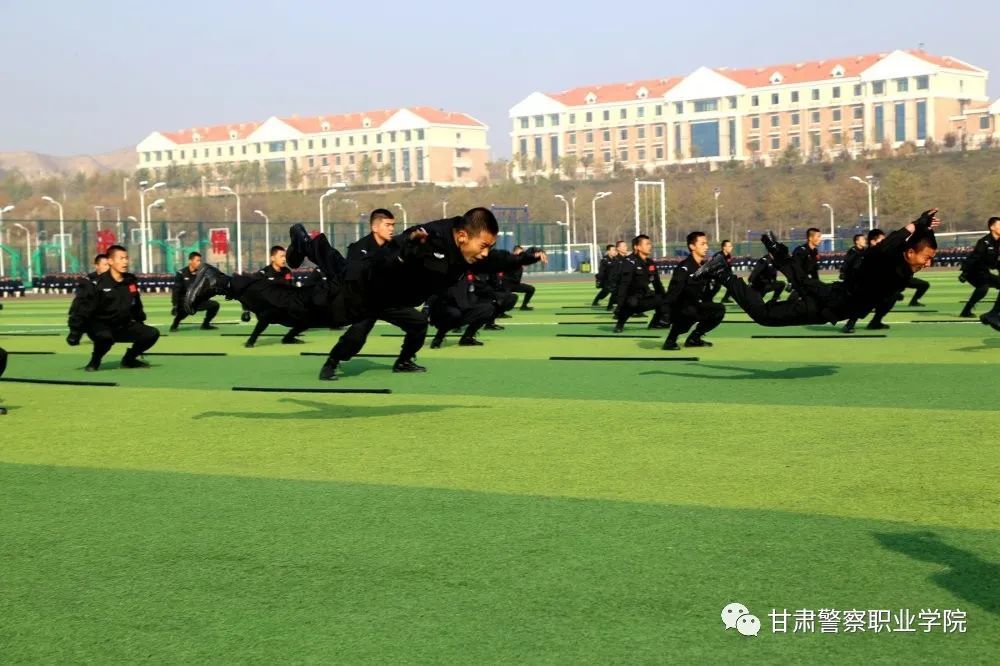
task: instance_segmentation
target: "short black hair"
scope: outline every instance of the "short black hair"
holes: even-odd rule
[[[108,247],[106,253],[109,260],[111,256],[118,252],[123,252],[127,253],[129,251],[125,247],[121,245],[116,244]]]
[[[616,246],[619,244],[625,244],[626,242],[627,241],[623,240],[624,239],[616,241]]]
[[[694,231],[687,234],[686,239],[686,244],[689,246],[695,244],[695,243],[699,237],[704,237],[707,235],[703,232],[699,231]]]
[[[721,241],[720,247],[723,246],[728,243],[731,244],[731,242],[729,239],[725,239]]]
[[[372,225],[381,219],[386,219],[395,220],[395,218],[391,211],[383,208],[379,208],[372,211],[369,217],[369,224]]]
[[[929,247],[936,250],[938,246],[933,230],[927,229],[918,229],[907,240],[904,247],[904,251],[911,249],[917,252],[924,247]]]
[[[860,238],[864,238],[865,236],[865,234],[858,233],[860,234],[855,234],[853,237],[853,241],[855,241],[855,242]]]
[[[606,245],[606,251],[614,248],[616,246],[613,244],[610,244]]]
[[[476,207],[466,212],[456,223],[456,229],[465,231],[473,237],[485,232],[495,236],[499,234],[499,227],[498,222],[493,212],[486,208],[482,207]]]
[[[991,227],[996,223],[1000,222],[1000,217],[996,216],[994,216],[989,218],[987,222],[987,228]]]
[[[638,246],[642,240],[650,240],[650,236],[643,234],[639,234],[632,239],[632,244],[633,248]]]
[[[885,236],[885,234],[882,230],[878,229],[873,229],[868,232],[867,237],[868,241],[870,242],[877,239]]]
[[[196,257],[203,257],[200,253],[196,251],[191,251],[193,252],[189,253],[188,258],[189,261]]]
[[[280,245],[275,245],[270,248],[269,256],[273,257],[277,252],[281,251],[285,251],[284,247]]]
[[[107,261],[108,257],[109,256],[105,253],[98,253],[94,258],[93,262],[95,265],[99,263],[102,259]]]
[[[807,238],[812,235],[815,234],[822,234],[821,230],[817,228],[813,227],[811,227],[807,229]]]

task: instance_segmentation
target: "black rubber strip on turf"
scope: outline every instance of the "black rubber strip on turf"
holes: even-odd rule
[[[399,354],[365,354],[356,354],[351,358],[398,358]],[[325,352],[300,352],[300,356],[321,357],[326,357],[330,355]]]
[[[833,339],[886,338],[886,334],[842,334],[818,335],[751,335],[751,339]]]
[[[51,351],[6,351],[10,355],[53,355],[57,352]]]
[[[57,337],[63,335],[58,333],[0,333],[0,337]]]
[[[557,312],[552,314],[555,316],[585,316],[598,314],[599,313],[589,312],[570,313],[562,312]],[[629,319],[648,319],[650,315],[632,315]],[[610,317],[610,312],[609,314],[609,320],[614,321],[614,319]]]
[[[634,339],[660,339],[664,336],[654,335],[630,334],[586,334],[564,333],[557,333],[555,337],[588,338],[611,338]]]
[[[245,333],[224,333],[218,334],[222,337],[249,337],[250,332]],[[257,337],[285,337],[286,334],[278,333],[264,333]]]
[[[391,394],[391,390],[386,388],[373,389],[359,388],[307,388],[285,387],[259,387],[233,386],[232,391],[250,392],[309,393],[331,393],[354,394]]]
[[[39,379],[25,378],[3,377],[0,381],[4,382],[27,383],[54,385],[87,386],[99,386],[114,387],[119,385],[115,382],[102,382],[90,381],[68,380],[57,380]]]
[[[695,362],[699,361],[699,357],[621,357],[599,356],[550,356],[549,361],[614,361],[618,362],[641,361],[654,361],[675,362],[680,361]]]
[[[557,325],[602,325],[615,324],[616,320],[611,318],[601,321],[579,321],[563,322],[565,321],[556,322]],[[642,319],[646,319],[645,317]]]
[[[945,320],[911,320],[910,324],[911,323],[982,323],[976,318],[955,318],[957,319]]]
[[[227,353],[223,352],[144,352],[142,356],[174,356],[185,357],[189,356],[196,357],[214,357],[227,356]]]

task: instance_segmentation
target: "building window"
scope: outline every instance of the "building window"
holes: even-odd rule
[[[863,130],[853,130],[853,142],[858,145],[864,144],[864,134]]]
[[[680,124],[674,124],[674,147],[675,153],[683,155],[682,148],[682,130]]]
[[[863,85],[861,84],[856,84],[853,89],[853,93],[855,97],[861,97],[863,94]]]
[[[753,95],[752,97],[751,95],[751,106],[754,107],[758,107],[759,105],[759,98],[757,95]]]
[[[927,130],[926,123],[927,119],[926,106],[926,101],[921,100],[916,103],[917,140],[925,140],[927,136]]]
[[[792,91],[791,94],[791,102],[794,103],[798,103],[799,101],[799,91]]]
[[[149,162],[150,160],[150,152],[144,152],[144,160],[145,162]]]
[[[327,156],[323,156],[321,160],[321,165],[324,167],[328,166],[328,158]]]
[[[628,139],[628,129],[626,128],[622,128],[619,133],[620,135],[620,140],[623,141],[627,141]]]
[[[842,136],[840,130],[835,130],[831,132],[831,137],[833,145],[838,146],[842,144]]]
[[[534,142],[534,157],[540,160],[543,158],[543,142],[542,137],[535,137]]]
[[[327,149],[327,140],[328,139],[325,138],[321,139],[321,148],[325,149],[326,147]]]
[[[256,154],[260,154],[262,149],[262,147],[260,143],[256,143],[255,146],[255,152]],[[208,157],[208,152],[206,148],[205,157]]]
[[[604,163],[607,164],[611,162],[612,160],[611,155],[612,155],[610,150],[604,150],[602,153],[602,158]]]
[[[821,112],[817,110],[811,112],[811,122],[814,123],[820,123],[821,121]]]
[[[770,124],[771,128],[780,126],[780,114],[774,114],[770,116]]]
[[[585,142],[589,144],[593,142],[593,132],[588,130],[585,134]]]
[[[925,90],[929,88],[929,76],[923,75],[915,78],[916,86],[916,90]]]
[[[558,126],[559,124],[559,115],[557,114],[550,114],[550,125],[553,126]]]
[[[248,146],[244,145],[241,147],[241,151],[242,155],[246,155],[247,153],[247,147]]]
[[[349,163],[350,165],[354,165],[355,163],[355,156],[352,152],[348,157],[349,157]]]
[[[839,86],[835,86],[832,90],[834,99],[839,99],[841,96],[841,87]]]
[[[879,104],[874,107],[874,138],[876,143],[881,143],[884,139],[884,110],[883,105]]]
[[[663,114],[663,104],[659,104],[655,106],[655,115],[658,116],[662,116]]]
[[[336,155],[335,158],[335,165],[337,166],[341,166],[342,160],[341,155]]]
[[[683,106],[683,102],[675,102],[675,112],[678,116],[683,114],[684,107]]]
[[[811,89],[811,100],[814,101],[818,101],[820,98],[820,91],[818,88],[815,88]]]
[[[217,157],[221,157],[222,155],[222,149],[221,147],[217,147],[216,151],[216,155]],[[159,160],[159,151],[157,154]]]
[[[800,148],[801,144],[801,139],[799,135],[794,135],[790,137],[790,145],[795,148]]]
[[[559,159],[558,136],[550,136],[550,163],[553,169],[557,169],[559,164]]]
[[[837,108],[832,110],[832,122],[841,122],[841,109]]]
[[[655,150],[655,158],[658,160],[663,160],[664,150],[662,146],[657,146]]]
[[[340,148],[341,144],[341,138],[339,137],[335,137],[334,143],[334,147]],[[394,137],[394,132],[393,135]]]
[[[906,140],[906,130],[905,107],[905,103],[895,103],[895,141],[902,142]]]
[[[602,117],[604,121],[609,121],[610,119],[610,110],[604,110],[602,116]]]
[[[735,118],[731,118],[728,123],[729,151],[730,156],[735,156],[737,151],[736,150],[736,122]]]
[[[517,120],[519,120],[521,130],[522,129],[528,129],[529,127],[529,118],[525,117],[521,117]]]
[[[230,156],[234,156],[235,154],[235,147],[233,146],[229,146],[229,154]],[[169,151],[168,153],[168,158],[169,156]]]
[[[701,112],[714,112],[718,110],[718,99],[705,99],[703,100],[696,100],[694,103],[694,110],[696,113]]]
[[[611,138],[611,134],[610,130],[603,130],[602,134],[602,138],[604,142],[610,142]]]
[[[571,125],[576,123],[576,118],[575,113],[570,113],[569,116],[568,121]]]
[[[523,138],[520,141],[520,155],[523,157],[527,157],[527,139]]]
[[[738,100],[736,96],[729,96],[728,99],[729,109],[732,110],[736,109],[738,104]]]
[[[620,108],[620,119],[627,119],[627,110],[626,108],[622,108],[621,110]]]
[[[587,123],[591,123],[593,118],[593,116],[592,112],[587,111],[585,116],[585,120]]]
[[[309,168],[313,168],[314,166],[314,158],[310,157],[309,159],[308,157],[308,166]]]
[[[863,106],[853,106],[852,109],[852,116],[854,120],[863,120],[864,114],[864,110]]]
[[[640,118],[644,118],[645,116],[645,107],[641,106],[637,108],[637,117]]]
[[[368,143],[368,136],[367,134],[362,136],[362,143],[363,145],[367,145]],[[407,138],[409,141],[409,136]]]
[[[185,159],[185,152],[186,151],[182,150],[180,152],[180,158],[181,160]],[[243,146],[244,152],[245,155],[245,146]]]
[[[873,81],[872,84],[872,91],[874,95],[883,95],[885,90],[885,81]]]
[[[570,133],[569,136],[569,143],[574,146],[577,142],[577,137],[576,133]]]
[[[663,137],[664,133],[664,126],[661,124],[659,124],[655,126],[655,136],[658,138]]]
[[[759,139],[753,139],[748,142],[748,148],[750,152],[754,153],[759,152],[760,148],[760,144]]]
[[[779,103],[779,94],[777,93],[772,93],[771,96],[771,104],[774,105],[778,105]]]
[[[991,122],[989,116],[984,114],[980,118],[979,128],[982,130],[989,130]],[[921,104],[925,105],[925,102],[921,102]],[[918,124],[919,122],[919,114],[918,116]],[[927,115],[924,115],[925,120]],[[920,108],[918,105],[918,110]]]
[[[810,150],[815,150],[820,148],[820,132],[810,132]]]
[[[416,129],[417,135],[417,140],[419,141],[423,141],[425,137],[425,133],[424,129],[418,129],[417,131]]]
[[[770,145],[772,150],[776,150],[780,149],[780,136],[773,136],[770,140]]]
[[[354,136],[352,135],[348,137],[348,144],[349,146],[353,146],[354,144]]]
[[[908,92],[908,78],[900,78],[896,80],[896,88],[897,92]]]
[[[794,126],[798,126],[800,123],[800,117],[799,113],[792,113],[791,116],[791,125]]]
[[[637,160],[641,162],[646,160],[644,159],[646,159],[645,149],[641,148],[639,148],[637,152]]]
[[[412,137],[412,135],[411,130],[405,130],[403,133],[404,137],[404,141],[407,142],[411,141]]]
[[[756,130],[760,128],[760,116],[751,116],[751,129]]]
[[[534,118],[534,124],[536,128],[540,128],[544,126],[544,115],[535,115]]]
[[[396,139],[397,133],[396,131],[392,131],[389,133],[390,137],[390,143],[396,143]],[[337,145],[339,146],[339,138],[337,141]],[[396,154],[392,152],[393,156]]]
[[[628,150],[626,149],[621,149],[619,155],[621,163],[622,162],[627,162],[628,160]]]
[[[307,147],[310,151],[311,150],[314,148],[314,140],[310,139],[309,139],[307,143]]]

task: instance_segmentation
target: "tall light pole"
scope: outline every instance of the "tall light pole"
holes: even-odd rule
[[[715,241],[716,243],[720,242],[719,213],[719,197],[721,193],[721,187],[715,187],[714,190],[715,214]]]
[[[569,233],[572,229],[572,219],[570,211],[570,205],[568,200],[561,194],[556,194],[555,198],[562,201],[564,203],[565,211],[565,220],[567,225],[571,225],[571,229],[567,232]],[[571,237],[571,242],[575,242],[575,238]]]
[[[267,215],[260,210],[254,210],[253,213],[262,217],[265,223],[265,227],[266,251],[270,253],[271,242],[269,228],[269,219]]]
[[[592,237],[591,272],[596,274],[598,269],[597,240],[597,229],[596,206],[597,201],[613,194],[608,191],[596,193],[592,200]]]
[[[242,257],[242,244],[241,221],[241,198],[230,186],[222,186],[218,189],[224,193],[236,197],[236,229],[237,273],[242,274],[243,270]]]
[[[874,229],[874,214],[873,209],[874,205],[873,198],[873,183],[872,185],[873,176],[868,176],[863,179],[857,176],[852,176],[851,180],[858,182],[866,186],[868,190],[868,206],[869,230]]]
[[[399,208],[403,215],[403,222],[404,228],[408,227],[408,220],[407,213],[405,209],[402,204],[397,202],[393,204],[395,207]]]
[[[106,207],[99,205],[93,207],[95,211],[95,214],[97,226],[97,230],[100,231],[101,229],[101,218],[100,216],[101,212]]]
[[[821,207],[827,208],[829,212],[830,226],[831,246],[831,250],[835,244],[835,225],[834,210],[832,206],[827,203],[823,203]]]
[[[3,214],[12,211],[15,205],[11,204],[0,209],[0,244],[3,244]],[[2,251],[0,251],[0,277],[5,277],[4,260]]]
[[[63,206],[58,202],[49,196],[43,196],[42,200],[57,206],[59,211],[60,233],[60,273],[66,273],[65,247],[65,240],[64,221]]]
[[[319,198],[319,223],[320,233],[325,233],[324,216],[324,202],[325,198],[334,194],[338,191],[337,188],[330,188]]]
[[[577,230],[577,218],[575,208],[575,204],[577,197],[574,195],[571,199],[571,213],[572,219],[570,220],[572,227],[572,243],[578,243]]]
[[[442,218],[445,219],[447,218],[447,211],[448,201],[444,200],[440,203],[442,203]]]
[[[28,284],[29,288],[33,281],[33,276],[32,261],[30,231],[23,225],[19,223],[14,223],[14,226],[25,232],[26,238]]]
[[[146,225],[143,234],[144,245],[148,245],[148,242],[152,239],[151,216],[151,210],[154,208],[161,208],[165,202],[165,199],[161,198],[156,200],[146,207],[145,213]],[[147,248],[148,271],[152,271],[153,265],[152,248]]]
[[[123,177],[123,201],[127,201],[128,188],[128,184],[130,181],[130,177]]]
[[[566,228],[566,273],[572,273],[571,256],[571,246],[570,227],[570,223],[556,220],[556,224]]]
[[[147,244],[147,236],[145,198],[146,193],[165,186],[165,182],[158,182],[147,188],[148,181],[139,181],[140,207],[140,213],[141,243],[140,250],[141,268],[143,273],[147,272],[147,267],[149,263],[149,254]]]

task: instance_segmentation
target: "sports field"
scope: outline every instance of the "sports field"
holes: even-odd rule
[[[516,312],[506,331],[480,334],[487,346],[423,350],[427,375],[393,375],[390,357],[363,357],[346,364],[339,382],[317,381],[321,358],[339,333],[311,330],[299,346],[279,345],[280,326],[249,351],[241,345],[252,325],[238,323],[238,307],[225,303],[215,332],[200,331],[194,318],[156,344],[155,353],[219,353],[211,356],[147,356],[151,370],[117,369],[124,346],[116,345],[99,373],[83,373],[90,347],[64,344],[67,299],[6,300],[0,316],[0,345],[12,352],[7,377],[117,382],[116,387],[73,387],[1,382],[0,400],[11,412],[0,419],[0,662],[378,661],[383,662],[834,662],[994,663],[1000,650],[1000,416],[997,409],[1000,333],[956,316],[970,289],[949,272],[928,272],[932,287],[920,312],[903,304],[886,318],[892,330],[843,336],[831,326],[764,330],[733,307],[707,349],[661,352],[662,335],[638,320],[619,338],[574,336],[612,333],[603,310],[589,310],[592,282],[540,282],[533,313]],[[916,633],[821,630],[774,633],[770,610],[965,611],[965,632],[913,624]],[[756,638],[724,630],[720,612],[729,602],[741,602],[762,621]],[[234,393],[233,386],[392,389],[390,394]],[[380,323],[363,353],[395,355],[399,332]],[[165,296],[146,296],[148,320],[166,334],[170,304]],[[549,356],[621,356],[619,361],[554,361]],[[751,339],[755,335],[835,335],[830,339]],[[626,360],[697,356],[697,361]]]

